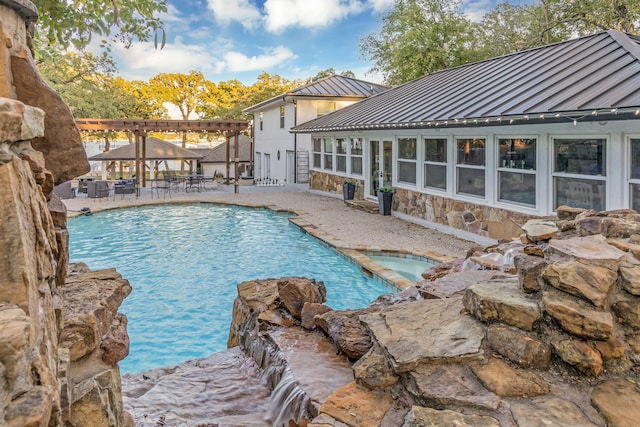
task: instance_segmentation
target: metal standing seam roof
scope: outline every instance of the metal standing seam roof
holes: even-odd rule
[[[386,86],[353,78],[335,74],[316,81],[314,81],[244,109],[243,112],[248,112],[255,111],[275,101],[279,101],[286,97],[333,97],[356,98],[365,98],[388,89]]]
[[[182,160],[199,159],[203,156],[166,141],[149,136],[146,140],[146,160]],[[132,143],[91,157],[87,160],[94,161],[116,161],[121,160],[132,161],[136,160],[136,143]]]
[[[534,122],[564,122],[582,119],[595,114],[613,119],[630,118],[640,119],[640,38],[613,30],[589,36],[519,52],[432,73],[370,97],[347,107],[294,127],[291,132],[309,133],[342,130],[364,130],[384,128],[427,128],[435,126],[450,127],[509,124],[512,120]]]

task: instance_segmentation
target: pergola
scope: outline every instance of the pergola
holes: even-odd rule
[[[162,120],[140,119],[110,119],[82,118],[75,120],[77,126],[80,131],[93,132],[102,132],[111,131],[130,132],[134,134],[136,143],[135,164],[136,176],[142,177],[142,186],[146,187],[146,178],[145,173],[141,173],[142,165],[146,164],[146,138],[148,132],[220,132],[226,136],[227,160],[230,156],[230,137],[236,138],[234,146],[238,148],[238,135],[249,127],[249,122],[241,120]],[[237,170],[238,159],[237,148],[234,148],[234,165]],[[238,193],[238,180],[235,179],[235,192]],[[227,170],[229,170],[229,161],[227,161]],[[235,177],[239,176],[236,169]]]

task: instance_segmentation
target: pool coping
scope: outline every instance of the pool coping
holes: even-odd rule
[[[260,209],[268,209],[276,213],[296,215],[288,218],[289,222],[296,226],[302,231],[312,236],[358,266],[364,274],[373,276],[377,279],[402,291],[417,284],[394,271],[377,263],[367,256],[366,252],[373,253],[402,255],[420,258],[437,263],[444,263],[452,261],[456,258],[433,251],[427,251],[419,249],[411,249],[388,246],[384,247],[349,243],[320,229],[308,219],[308,215],[306,211],[283,208],[277,205],[242,202],[189,200],[178,200],[174,201],[160,200],[144,200],[137,204],[124,206],[96,206],[95,212],[157,205],[198,204],[226,205]],[[67,217],[72,218],[83,215],[82,212],[67,210]]]

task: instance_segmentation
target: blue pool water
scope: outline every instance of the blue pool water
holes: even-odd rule
[[[115,267],[131,283],[133,290],[120,309],[129,319],[128,327],[131,343],[129,356],[120,363],[122,372],[135,372],[175,364],[225,349],[237,284],[247,280],[289,276],[303,276],[324,281],[327,289],[327,304],[335,309],[363,308],[379,295],[396,291],[376,280],[363,275],[357,267],[311,236],[289,223],[288,216],[267,210],[208,204],[187,205],[161,205],[112,210],[75,218],[68,222],[71,262],[86,262],[91,269]]]

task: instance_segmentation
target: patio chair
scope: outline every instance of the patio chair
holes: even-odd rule
[[[104,198],[109,196],[111,190],[107,181],[91,181],[87,183],[87,197],[97,199]]]
[[[72,188],[71,181],[67,181],[54,187],[54,193],[61,199],[68,199],[75,198],[76,194],[74,188]]]
[[[136,179],[126,179],[128,180],[123,180],[114,184],[114,201],[116,194],[120,194],[123,200],[125,194],[136,194]]]
[[[164,179],[160,179],[153,182],[154,184],[152,190],[152,199],[153,197],[153,190],[155,189],[157,197],[158,199],[161,190],[163,193],[164,198],[166,199],[166,195],[169,194],[170,199],[171,197],[171,191],[172,181],[169,177]]]

